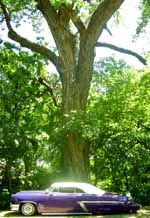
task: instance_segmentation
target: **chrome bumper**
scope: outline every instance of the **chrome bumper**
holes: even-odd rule
[[[19,204],[10,204],[10,209],[13,211],[19,211]]]

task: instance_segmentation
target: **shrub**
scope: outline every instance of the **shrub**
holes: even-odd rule
[[[3,189],[1,193],[0,191],[0,202],[1,200],[0,205],[0,209],[9,209],[10,205],[10,196],[8,191],[9,190]]]

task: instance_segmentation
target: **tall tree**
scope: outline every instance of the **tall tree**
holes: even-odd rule
[[[79,113],[86,111],[86,105],[92,77],[95,45],[99,46],[110,47],[110,44],[97,43],[98,40],[106,26],[107,22],[120,7],[124,0],[112,0],[88,1],[76,0],[72,1],[64,0],[34,0],[30,1],[28,0],[15,2],[12,0],[0,0],[0,4],[2,16],[2,21],[4,18],[8,29],[8,36],[13,40],[17,42],[22,46],[30,49],[35,52],[37,52],[54,64],[60,76],[62,87],[62,103],[63,125],[69,121],[72,111]],[[65,135],[63,151],[64,158],[64,168],[66,173],[69,178],[73,178],[79,180],[88,180],[89,164],[89,146],[85,141],[80,133],[68,130]],[[32,25],[38,24],[38,20],[44,19],[46,22],[55,42],[57,52],[52,51],[51,49],[43,44],[33,42],[18,34],[13,24],[22,25],[22,22],[25,17],[32,20]],[[86,17],[82,18],[82,13],[86,12]],[[135,52],[131,54],[135,56]]]

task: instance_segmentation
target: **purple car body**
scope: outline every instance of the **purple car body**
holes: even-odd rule
[[[102,214],[119,213],[136,212],[141,206],[129,200],[127,196],[119,195],[114,193],[110,193],[103,191],[92,185],[85,183],[67,182],[62,183],[53,183],[49,190],[43,191],[25,191],[19,192],[15,194],[12,194],[11,199],[11,209],[13,210],[20,211],[24,215],[34,215],[35,213],[46,214],[88,214]]]

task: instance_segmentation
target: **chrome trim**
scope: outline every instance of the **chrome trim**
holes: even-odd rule
[[[83,204],[81,205],[88,203],[101,204],[105,204],[103,203],[110,204],[124,204],[127,202],[123,201],[81,201],[77,203],[81,204],[79,205]]]
[[[88,213],[89,212],[83,201],[79,201],[81,202],[78,202],[80,206],[83,210],[84,212]]]
[[[10,209],[13,211],[19,211],[19,204],[10,204]]]
[[[86,213],[82,212],[78,213],[80,212],[74,213],[59,213],[53,212],[55,213],[51,212],[52,213],[45,212],[40,213],[43,215],[83,215],[81,214],[86,215],[92,215],[92,213]]]

